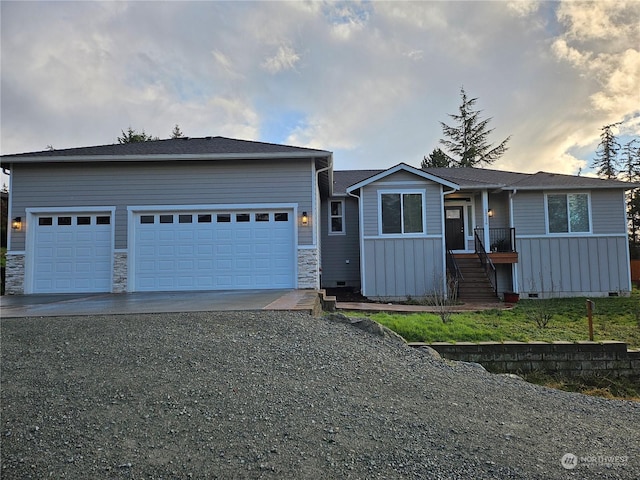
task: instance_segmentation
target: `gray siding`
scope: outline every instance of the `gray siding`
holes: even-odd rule
[[[443,265],[443,248],[441,239],[417,239],[373,239],[364,241],[365,283],[363,287],[363,295],[370,297],[403,298],[409,295],[416,297],[430,295],[435,291],[442,291]]]
[[[489,228],[509,228],[509,196],[507,192],[500,192],[502,193],[488,195],[488,206],[493,212],[493,217],[489,217]],[[480,214],[482,214],[481,207],[481,201],[480,204]]]
[[[379,235],[379,227],[378,222],[379,216],[378,207],[378,192],[381,190],[400,190],[422,189],[426,190],[425,202],[426,206],[426,235],[442,235],[442,223],[443,209],[441,191],[441,185],[426,180],[420,185],[413,183],[390,185],[376,182],[366,186],[361,191],[361,200],[363,203],[363,227],[365,236],[375,236]],[[419,177],[413,176],[414,183]]]
[[[530,292],[539,293],[544,297],[555,296],[605,295],[611,292],[629,292],[629,265],[627,261],[627,245],[625,237],[599,237],[589,236],[577,238],[566,237],[530,238],[517,240],[519,254],[518,276],[520,291],[526,294]]]
[[[357,200],[351,197],[322,200],[321,216],[320,220],[322,234],[321,239],[322,261],[322,288],[329,288],[338,286],[338,282],[345,282],[344,286],[360,288],[359,217]],[[329,219],[328,208],[330,200],[345,200],[345,235],[329,235]]]
[[[121,162],[92,164],[14,165],[12,169],[12,217],[19,216],[26,217],[25,208],[33,207],[116,206],[116,229],[115,248],[127,248],[127,206],[158,205],[184,205],[254,203],[297,203],[300,211],[312,211],[312,160],[262,160],[258,161],[203,162],[157,163],[127,163]],[[299,245],[313,244],[312,228],[299,226]],[[12,235],[12,250],[24,250],[24,229]]]
[[[542,192],[518,192],[513,197],[514,221],[514,226],[516,229],[516,235],[542,235],[546,233],[544,205],[544,196]]]
[[[591,204],[593,225],[592,230],[594,234],[608,234],[625,233],[627,228],[626,221],[626,211],[622,207],[625,201],[624,192],[620,190],[595,190],[591,192]]]

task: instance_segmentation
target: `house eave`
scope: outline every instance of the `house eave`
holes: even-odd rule
[[[208,154],[153,154],[131,155],[90,155],[68,156],[31,156],[17,157],[7,156],[2,159],[2,166],[6,169],[5,165],[16,164],[57,163],[100,162],[153,162],[176,161],[212,161],[235,160],[274,159],[307,159],[328,158],[332,157],[330,153],[322,154],[319,152],[283,152],[279,153],[240,153]]]

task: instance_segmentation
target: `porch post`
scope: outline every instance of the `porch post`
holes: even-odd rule
[[[489,231],[488,200],[488,192],[485,188],[482,192],[482,208],[483,230],[483,242],[485,250],[488,252],[490,251],[490,235]]]

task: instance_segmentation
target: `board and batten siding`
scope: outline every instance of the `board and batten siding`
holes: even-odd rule
[[[29,165],[13,165],[12,172],[12,215],[26,217],[25,208],[111,206],[116,206],[115,225],[115,249],[127,249],[127,206],[167,206],[184,205],[260,204],[267,203],[298,204],[298,212],[312,211],[313,187],[313,171],[311,158],[292,160],[267,160],[168,162],[151,163],[147,162],[130,163],[124,162],[80,164],[72,163]],[[313,245],[312,228],[298,226],[298,245]],[[15,232],[12,236],[12,250],[25,250],[25,227],[21,232]]]
[[[427,296],[443,289],[442,280],[444,273],[442,240],[430,238],[387,239],[380,238],[364,240],[365,281],[363,288],[363,295],[372,298],[386,298],[390,299]]]
[[[554,296],[559,297],[569,296],[600,295],[629,291],[629,269],[627,253],[628,245],[624,236],[584,236],[582,237],[554,237],[518,238],[517,247],[519,252],[518,277],[520,292],[525,294],[538,293],[541,298]]]
[[[322,201],[321,216],[320,220],[321,224],[322,284],[322,288],[330,288],[338,286],[343,286],[360,288],[360,255],[359,250],[360,246],[359,223],[358,204],[356,199],[352,197],[337,197]],[[345,210],[344,215],[344,234],[329,234],[329,204],[331,200],[336,201],[340,200],[344,201]],[[338,282],[344,282],[344,285],[338,285]]]

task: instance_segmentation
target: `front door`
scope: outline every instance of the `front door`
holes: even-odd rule
[[[446,246],[447,250],[465,250],[465,243],[464,222],[463,211],[464,207],[460,206],[447,206],[445,209],[445,230]]]

